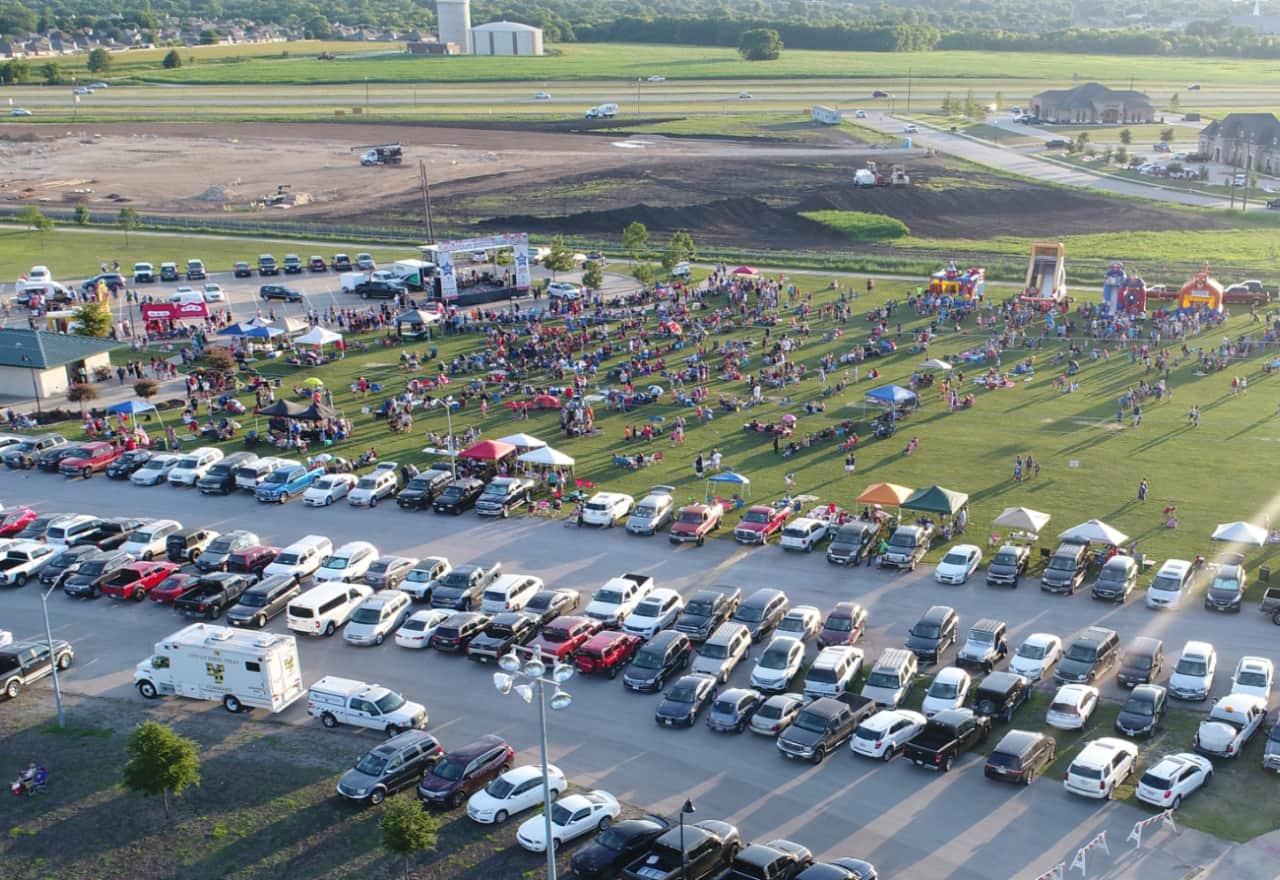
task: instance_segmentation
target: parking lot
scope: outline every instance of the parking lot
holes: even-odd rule
[[[982,778],[979,759],[969,755],[946,777],[921,771],[899,761],[886,765],[856,759],[843,750],[818,766],[785,761],[765,737],[715,735],[700,724],[690,731],[660,729],[651,721],[656,698],[626,692],[619,681],[574,679],[568,686],[574,704],[550,717],[551,758],[579,786],[606,788],[624,801],[666,811],[692,796],[702,816],[734,820],[748,839],[790,835],[819,853],[870,858],[886,876],[1036,877],[1106,828],[1115,858],[1094,863],[1108,876],[1167,878],[1201,865],[1217,876],[1274,876],[1274,865],[1254,874],[1238,860],[1249,850],[1185,828],[1133,853],[1123,842],[1134,822],[1150,814],[1125,805],[1087,802],[1066,794],[1055,779],[1044,779],[1028,790],[995,785]],[[604,579],[624,571],[640,571],[685,594],[714,581],[743,587],[782,586],[793,601],[827,608],[842,598],[867,604],[871,617],[861,645],[870,661],[884,648],[900,646],[906,630],[929,604],[946,603],[958,609],[962,632],[981,615],[1008,620],[1013,645],[1034,630],[1068,637],[1092,622],[1117,629],[1123,642],[1141,634],[1159,636],[1173,653],[1189,638],[1208,639],[1221,651],[1217,697],[1241,654],[1273,654],[1274,629],[1254,614],[1215,617],[1193,603],[1176,613],[1154,614],[1135,601],[1119,609],[1087,598],[1045,595],[1028,580],[1016,591],[987,588],[979,579],[961,587],[937,585],[928,570],[907,574],[830,567],[820,555],[791,555],[774,546],[747,550],[719,540],[698,548],[631,536],[620,529],[588,532],[539,519],[489,520],[380,509],[268,507],[243,496],[210,498],[163,486],[148,490],[100,479],[82,483],[42,474],[6,472],[0,479],[6,504],[30,503],[42,510],[172,517],[222,530],[247,527],[277,546],[313,532],[340,542],[369,538],[384,552],[449,556],[453,562],[501,560],[506,571],[540,575],[549,586],[574,587],[587,597]],[[336,639],[301,641],[304,682],[332,673],[382,683],[426,704],[432,730],[447,746],[490,731],[503,735],[527,756],[536,749],[536,714],[517,700],[501,698],[490,686],[491,669],[459,657],[401,650],[390,642],[375,648],[353,648]],[[49,599],[54,635],[74,643],[78,657],[63,686],[74,693],[132,698],[132,670],[156,642],[186,622],[158,605],[70,600],[58,594]],[[0,595],[0,620],[20,638],[43,632],[38,593],[33,587]],[[315,726],[299,702],[274,721]],[[374,743],[380,736],[342,728],[333,735]],[[730,681],[744,684],[752,664],[744,662]],[[1021,725],[1040,728],[1043,720],[1024,716]],[[1103,694],[1115,700],[1120,692],[1109,683]],[[284,632],[282,617],[268,627]]]

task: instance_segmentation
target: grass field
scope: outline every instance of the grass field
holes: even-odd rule
[[[856,211],[825,210],[819,211],[800,212],[801,216],[835,230],[854,241],[879,241],[897,239],[909,235],[909,228],[897,219],[883,215]]]
[[[383,82],[432,81],[470,82],[493,81],[624,80],[631,82],[657,74],[672,80],[757,80],[807,77],[860,79],[883,82],[908,76],[965,80],[1019,78],[1068,83],[1075,72],[1084,81],[1134,78],[1135,82],[1167,84],[1175,91],[1193,79],[1204,84],[1266,82],[1270,69],[1267,61],[1218,59],[1210,66],[1195,58],[1139,57],[970,52],[870,53],[788,50],[774,62],[746,62],[732,48],[667,45],[558,43],[559,54],[533,58],[366,56],[320,61],[290,47],[290,58],[252,58],[195,64],[174,70],[132,71],[135,77],[156,82],[217,84],[224,83],[329,83],[371,81]]]
[[[250,43],[227,45],[177,47],[186,69],[207,64],[221,65],[260,62],[269,59],[283,60],[295,56],[309,56],[314,60],[321,52],[340,56],[367,55],[388,51],[403,52],[403,43],[304,40],[286,43]],[[163,70],[163,58],[171,51],[169,47],[113,52],[111,68],[106,74],[87,72],[87,55],[65,56],[59,59],[59,65],[65,76],[78,75],[82,80],[105,81],[113,85],[123,84],[138,74]]]

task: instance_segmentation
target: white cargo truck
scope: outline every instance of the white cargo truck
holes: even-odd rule
[[[426,260],[414,259],[405,259],[394,262],[390,270],[394,277],[405,285],[408,289],[416,291],[424,291],[431,282],[437,268],[435,264]]]
[[[277,714],[305,695],[295,637],[194,622],[156,644],[154,654],[137,665],[133,681],[142,696],[149,699],[172,695],[208,700],[220,700],[228,711],[239,712],[248,707],[263,708]]]

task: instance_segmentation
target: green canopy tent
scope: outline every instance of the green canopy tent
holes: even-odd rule
[[[968,503],[969,498],[967,494],[951,490],[935,485],[916,490],[913,494],[902,503],[901,507],[905,509],[937,514],[941,516],[953,516]]]

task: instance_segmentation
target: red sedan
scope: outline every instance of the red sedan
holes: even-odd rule
[[[196,576],[189,574],[173,573],[151,589],[149,593],[151,600],[162,604],[171,605],[179,596],[193,585]]]
[[[15,535],[37,518],[38,514],[32,507],[24,507],[8,512],[0,522],[0,538],[7,538]]]

